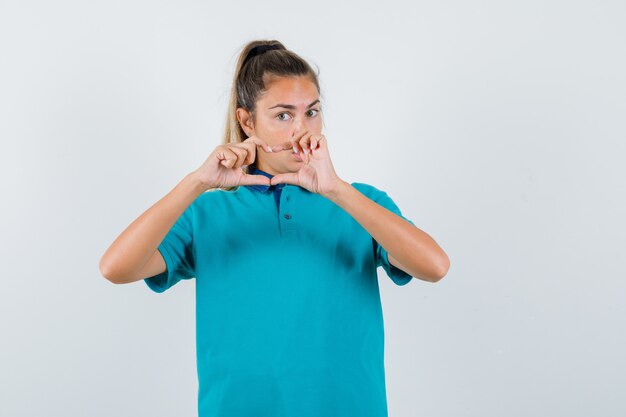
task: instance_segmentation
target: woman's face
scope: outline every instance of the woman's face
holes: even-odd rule
[[[250,136],[255,136],[267,142],[270,146],[289,141],[300,132],[305,131],[318,135],[322,132],[323,123],[318,91],[314,83],[307,77],[280,77],[273,80],[268,86],[267,90],[257,99],[255,112],[256,116],[254,121],[244,109],[238,109],[238,114],[246,132]],[[304,162],[297,160],[291,150],[269,153],[259,150],[256,155],[256,166],[260,169],[273,175],[280,173],[293,172],[298,171]]]

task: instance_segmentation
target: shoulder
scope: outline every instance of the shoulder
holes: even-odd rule
[[[200,195],[195,199],[191,205],[195,209],[200,210],[205,209],[209,207],[214,208],[222,206],[226,203],[232,200],[238,196],[238,192],[239,188],[229,190],[219,189],[214,189],[206,191]]]
[[[242,193],[245,188],[246,187],[240,186],[228,190],[219,188],[206,191],[197,198],[196,201],[197,203],[223,200],[233,198]]]
[[[382,190],[370,184],[362,182],[352,182],[351,185],[356,189],[366,196],[371,199],[375,199],[386,193]]]
[[[373,201],[386,208],[396,213],[401,213],[401,212],[393,198],[385,191],[373,185],[365,183],[355,182],[352,183],[353,187],[360,191],[360,192]]]

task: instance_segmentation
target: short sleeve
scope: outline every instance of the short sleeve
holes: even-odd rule
[[[157,275],[143,279],[150,289],[158,293],[164,292],[182,279],[189,279],[195,276],[195,263],[193,247],[193,204],[191,204],[177,220],[158,247],[158,250],[161,254],[166,264],[166,271]]]
[[[410,274],[399,268],[393,265],[389,262],[387,250],[384,248],[372,237],[375,258],[377,267],[382,266],[385,271],[394,283],[401,286],[406,284],[413,278]],[[389,195],[385,192],[374,187],[375,192],[372,199],[377,203],[398,215],[413,225],[415,225],[413,221],[404,216],[401,211]]]

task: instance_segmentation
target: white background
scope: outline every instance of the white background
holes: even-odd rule
[[[367,182],[389,193],[405,215],[440,244],[452,261],[447,277],[435,284],[415,279],[399,288],[378,268],[386,330],[385,345],[389,414],[394,417],[626,416],[625,306],[625,223],[626,5],[623,1],[466,1],[304,2],[242,1],[218,4],[206,1],[79,1],[35,2],[2,0],[0,7],[0,153],[2,288],[0,292],[0,415],[9,417],[40,416],[196,416],[195,281],[184,281],[162,294],[153,293],[143,282],[115,286],[99,274],[98,261],[111,242],[131,222],[204,161],[221,139],[235,59],[241,45],[256,38],[277,39],[320,69],[326,135],[336,171],[344,180]]]

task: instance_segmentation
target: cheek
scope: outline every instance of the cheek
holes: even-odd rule
[[[323,125],[322,119],[319,117],[312,119],[310,123],[309,124],[311,130],[314,130],[318,132],[321,132]]]
[[[289,140],[291,131],[290,126],[286,123],[271,123],[264,127],[263,132],[266,138],[276,144],[281,142]]]

